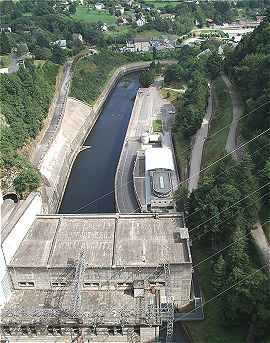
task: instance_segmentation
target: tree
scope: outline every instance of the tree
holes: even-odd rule
[[[18,194],[22,197],[24,197],[24,194],[32,191],[39,187],[41,182],[41,178],[40,174],[36,169],[32,168],[28,168],[23,170],[22,170],[20,174],[15,178],[14,183],[15,189]]]
[[[69,12],[72,16],[73,15],[76,13],[76,2],[72,2],[69,6]]]
[[[56,45],[53,47],[52,54],[52,59],[51,57],[52,62],[56,63],[57,64],[64,64],[66,60],[66,54],[63,48],[62,50],[58,45]]]
[[[154,82],[154,75],[152,71],[148,70],[149,71],[145,71],[141,73],[139,79],[142,86],[147,88],[148,87]]]
[[[220,55],[216,52],[213,52],[208,58],[206,67],[208,71],[209,75],[211,79],[215,79],[217,77],[220,72],[222,63],[222,59]]]
[[[0,46],[1,54],[7,54],[11,52],[11,48],[8,36],[5,32],[2,32],[0,37],[1,43],[0,41]]]
[[[213,275],[211,280],[211,284],[213,289],[216,294],[224,290],[224,288],[226,281],[226,264],[222,254],[220,254],[215,262],[214,261],[213,268]]]

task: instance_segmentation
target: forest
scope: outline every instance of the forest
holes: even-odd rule
[[[207,283],[207,292],[206,303],[213,298],[215,303],[204,306],[208,322],[200,324],[203,332],[209,325],[219,327],[220,333],[229,330],[231,336],[235,329],[242,338],[233,337],[237,342],[248,337],[254,337],[259,341],[266,342],[270,337],[270,316],[269,275],[265,272],[264,267],[255,248],[252,236],[252,231],[255,224],[260,221],[264,230],[269,224],[269,213],[270,199],[269,194],[270,178],[269,141],[270,113],[269,109],[270,95],[270,25],[268,16],[262,24],[251,34],[245,37],[238,46],[227,55],[222,67],[224,71],[228,74],[241,94],[245,111],[240,120],[239,131],[242,143],[252,140],[245,148],[239,161],[234,161],[221,150],[220,155],[220,162],[208,165],[205,169],[198,189],[192,192],[190,198],[186,200],[186,206],[188,210],[187,221],[193,243],[194,258],[205,261],[204,266],[199,266],[202,284]]]
[[[16,191],[23,197],[25,193],[29,192],[38,187],[40,183],[40,176],[38,172],[26,158],[18,152],[26,143],[35,138],[38,133],[47,114],[54,92],[58,66],[49,62],[46,63],[42,66],[36,67],[33,63],[29,62],[25,68],[21,68],[15,75],[4,74],[0,75],[0,101],[2,114],[1,119],[2,124],[0,145],[1,155],[0,165],[1,163],[2,176],[16,176],[13,182]]]

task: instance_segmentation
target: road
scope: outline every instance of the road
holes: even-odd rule
[[[268,264],[267,268],[269,273],[270,273],[270,246],[267,240],[264,232],[262,228],[262,226],[260,222],[259,222],[254,225],[255,229],[251,230],[252,237],[253,237],[257,246],[261,253],[262,258],[265,264]]]
[[[188,190],[191,194],[191,192],[198,187],[198,185],[200,174],[201,163],[203,150],[204,142],[208,135],[209,124],[213,111],[213,101],[212,90],[210,86],[210,92],[206,114],[204,118],[200,129],[196,132],[194,144],[192,149],[189,176]]]
[[[33,160],[36,165],[40,164],[54,138],[61,123],[62,117],[64,113],[65,105],[67,99],[70,81],[71,79],[71,63],[69,60],[64,66],[63,76],[61,82],[59,86],[59,91],[53,109],[53,114],[49,126],[46,131],[41,141],[35,150]]]
[[[19,68],[19,66],[17,62],[17,56],[13,53],[10,54],[11,62],[11,63],[9,67],[8,68],[8,73],[11,74],[17,72]]]
[[[222,74],[222,78],[227,87],[228,88],[232,103],[233,111],[233,119],[231,123],[229,132],[226,143],[225,150],[229,153],[233,152],[232,153],[233,158],[237,159],[237,151],[234,151],[238,144],[237,143],[237,129],[239,121],[240,118],[243,112],[242,104],[240,99],[227,76],[224,74]]]
[[[138,206],[134,192],[132,174],[135,160],[137,152],[140,148],[140,140],[142,133],[150,129],[153,110],[154,98],[154,88],[152,87],[146,89],[140,88],[137,94],[126,135],[119,161],[119,162],[115,178],[115,190],[116,206],[119,213],[130,213],[138,211]]]

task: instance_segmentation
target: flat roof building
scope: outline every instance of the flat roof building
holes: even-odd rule
[[[137,335],[145,342],[157,338],[160,326],[164,319],[161,312],[167,300],[165,291],[167,280],[165,266],[170,269],[171,290],[175,309],[179,310],[191,301],[192,260],[190,252],[188,231],[181,215],[157,215],[150,214],[128,215],[110,214],[112,215],[62,215],[38,216],[8,265],[8,270],[14,289],[10,300],[2,311],[1,326],[6,335],[28,335],[65,335],[76,330],[85,338],[91,338],[94,342],[96,336],[105,335],[108,343],[110,335],[118,335],[122,337],[119,341],[127,342],[130,334]]]

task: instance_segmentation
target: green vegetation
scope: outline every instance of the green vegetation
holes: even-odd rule
[[[10,56],[8,55],[3,55],[1,56],[0,57],[0,68],[4,68],[9,67],[9,66],[11,62]]]
[[[204,342],[214,341],[218,336],[220,342],[245,342],[248,336],[253,335],[256,341],[268,342],[270,338],[270,328],[268,324],[270,319],[269,275],[264,271],[250,233],[259,216],[262,223],[269,219],[269,193],[270,171],[269,148],[269,135],[263,135],[249,145],[243,160],[236,162],[228,157],[205,173],[198,189],[193,192],[188,200],[189,214],[187,220],[193,242],[193,257],[198,261],[206,261],[199,264],[200,274],[205,301],[215,297],[211,302],[204,307],[206,314],[206,320],[198,324],[188,323],[189,328],[193,335],[195,341]],[[244,139],[250,139],[270,128],[269,113],[269,106],[263,104],[269,100],[269,73],[265,74],[269,60],[270,23],[268,18],[264,23],[242,41],[238,47],[228,56],[225,62],[225,68],[241,91],[246,104],[246,113],[250,114],[242,119],[241,132]],[[220,155],[223,151],[225,138],[220,144]],[[269,230],[269,225],[263,225],[265,231]],[[214,254],[211,259],[205,259]],[[227,107],[226,102],[222,105]]]
[[[203,158],[205,166],[216,160],[220,157],[221,153],[225,150],[225,146],[230,128],[230,124],[232,120],[232,105],[230,95],[227,87],[222,78],[218,77],[213,83],[213,90],[214,114],[211,120],[209,133],[208,136],[209,137],[205,144],[204,149],[204,156]]]
[[[38,173],[30,163],[25,158],[18,154],[18,150],[27,142],[35,137],[41,128],[43,120],[47,115],[51,100],[53,96],[56,77],[59,67],[47,61],[43,66],[36,67],[31,63],[27,64],[25,69],[21,69],[15,74],[10,75],[6,74],[0,75],[1,88],[0,93],[1,109],[6,125],[1,128],[1,138],[0,142],[1,158],[0,162],[2,173],[2,177],[6,175],[13,176],[17,176],[14,181],[14,186],[21,196],[25,196],[30,191],[38,187],[40,181],[40,177]]]
[[[144,71],[140,73],[140,82],[142,86],[147,88],[147,87],[151,86],[151,85],[154,81],[154,74],[152,70],[146,70],[148,71]]]
[[[158,133],[162,132],[162,123],[161,119],[157,119],[153,120],[152,124],[153,132]]]
[[[93,9],[89,9],[85,6],[78,6],[76,10],[76,12],[73,16],[73,18],[82,21],[90,23],[95,23],[100,22],[98,21],[104,22],[107,24],[115,24],[116,20],[115,16],[110,14],[109,12],[103,11],[98,11]]]
[[[93,103],[101,92],[104,86],[115,69],[121,65],[127,63],[138,60],[142,56],[134,54],[129,54],[125,55],[121,53],[115,52],[111,50],[107,50],[103,49],[97,54],[81,59],[76,65],[71,85],[70,95],[81,100],[91,104]],[[147,57],[151,57],[151,55]]]
[[[269,63],[270,55],[270,16],[269,13],[263,23],[248,36],[244,38],[228,57],[225,62],[225,69],[240,90],[245,106],[245,112],[250,114],[241,120],[241,134],[246,140],[250,140],[257,135],[269,129],[270,125],[270,113],[269,109],[270,97],[270,83],[269,85],[270,73]],[[270,152],[270,134],[269,131],[257,138],[250,144],[247,147],[255,166],[254,173],[260,186],[264,186],[270,179],[270,164],[269,160]],[[270,184],[262,189],[261,196],[265,195],[262,214],[270,208]]]
[[[196,325],[189,323],[189,327],[194,336],[195,342],[200,337],[200,343],[214,341],[215,337],[221,337],[221,342],[244,342],[250,329],[257,338],[267,338],[270,334],[270,328],[266,325],[270,317],[270,300],[268,295],[268,285],[269,279],[262,269],[254,249],[250,233],[253,225],[257,220],[257,216],[261,205],[256,178],[253,176],[254,166],[248,157],[238,164],[228,158],[202,178],[200,188],[192,193],[189,202],[189,214],[187,218],[193,242],[193,254],[198,262],[216,253],[215,257],[203,262],[199,266],[205,302],[228,288],[233,288],[205,306],[206,320]]]

